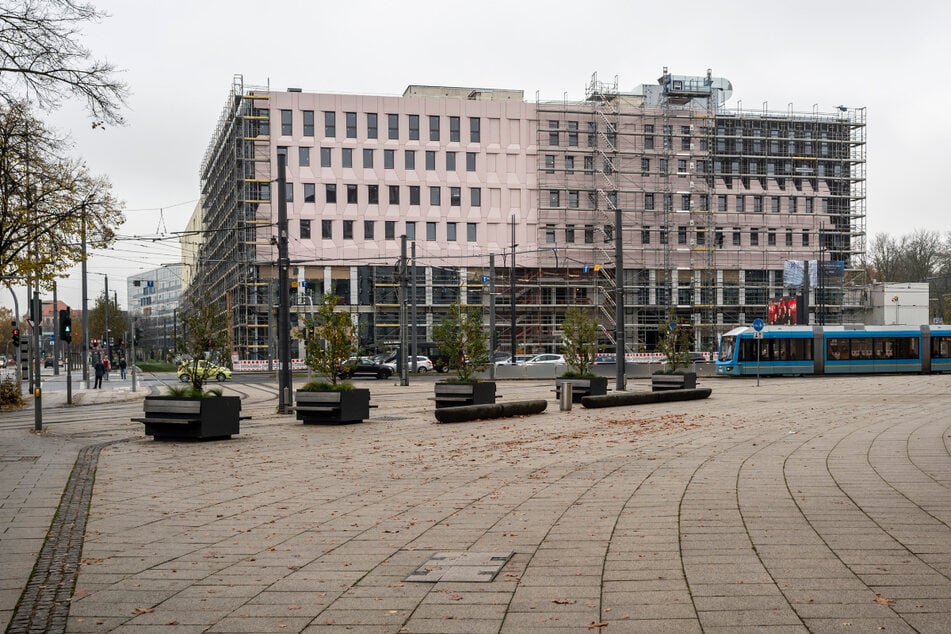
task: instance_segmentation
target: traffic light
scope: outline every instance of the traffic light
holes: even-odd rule
[[[59,311],[59,338],[63,341],[70,343],[71,341],[71,317],[69,308]]]
[[[18,348],[20,344],[20,331],[16,321],[12,321],[12,343],[14,348]]]

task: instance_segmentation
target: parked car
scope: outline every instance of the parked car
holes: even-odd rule
[[[533,355],[517,354],[515,357],[515,365],[524,365],[528,361],[537,355]],[[511,365],[511,356],[506,354],[502,360],[496,360],[495,363],[496,366],[505,365]]]
[[[46,357],[44,364],[44,368],[51,368],[56,366],[63,367],[63,361],[61,360],[57,361],[50,357]]]
[[[192,382],[191,372],[194,370],[207,379],[213,378],[220,382],[230,379],[232,375],[232,371],[228,368],[224,366],[220,366],[204,360],[199,360],[196,367],[195,363],[191,361],[186,361],[178,367],[177,374],[180,381],[184,383]]]
[[[379,379],[384,379],[388,378],[393,374],[393,370],[388,366],[378,362],[372,358],[368,357],[355,357],[347,360],[338,370],[338,377],[345,379],[349,379],[355,376],[373,376]]]
[[[420,355],[416,355],[416,363],[417,373],[424,373],[434,370],[434,364],[428,357]],[[384,364],[391,368],[392,373],[397,371],[396,357],[394,356]],[[408,371],[412,371],[412,357],[407,357],[407,367]]]
[[[544,353],[535,356],[525,362],[525,365],[554,364],[566,364],[564,356],[560,354]]]

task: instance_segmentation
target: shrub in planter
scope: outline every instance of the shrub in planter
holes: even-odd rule
[[[665,324],[660,327],[660,337],[658,343],[658,348],[666,357],[664,369],[652,375],[652,391],[675,389],[694,389],[696,385],[696,373],[687,370],[691,363],[689,353],[692,335],[691,330],[688,325],[679,323],[671,316],[669,324]]]
[[[560,400],[562,387],[567,383],[572,383],[572,402],[580,402],[583,397],[589,395],[602,395],[607,393],[607,378],[596,376],[591,370],[596,358],[598,334],[598,325],[590,311],[579,307],[568,307],[562,325],[562,350],[569,369],[556,380],[556,397]]]

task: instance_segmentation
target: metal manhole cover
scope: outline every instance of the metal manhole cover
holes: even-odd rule
[[[430,582],[445,581],[468,582],[491,582],[510,559],[515,552],[499,553],[469,552],[462,551],[434,553],[429,559],[406,578],[407,582]]]

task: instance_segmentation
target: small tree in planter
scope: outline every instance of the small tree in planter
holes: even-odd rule
[[[328,294],[323,297],[313,318],[305,320],[307,335],[306,341],[307,363],[316,376],[326,379],[309,382],[296,392],[296,407],[297,419],[307,424],[329,424],[361,422],[369,416],[370,391],[366,389],[357,389],[348,381],[338,381],[339,371],[344,362],[357,353],[356,331],[349,313],[335,311],[339,299],[336,295]]]
[[[325,377],[326,383],[315,381],[303,388],[306,392],[322,389],[332,389],[336,390],[352,388],[352,384],[345,382],[338,383],[338,373],[341,366],[358,351],[356,340],[356,330],[348,313],[334,311],[340,299],[336,295],[326,294],[322,298],[313,318],[304,319],[307,331],[306,346],[306,363],[318,377]],[[315,383],[310,390],[306,388]]]
[[[664,369],[653,376],[661,378],[652,378],[652,390],[669,389],[694,389],[696,385],[696,373],[684,371],[690,364],[689,350],[692,338],[692,334],[688,325],[678,323],[672,314],[668,324],[664,324],[659,327],[660,337],[658,343],[658,350],[666,356]],[[667,377],[681,377],[676,380]]]
[[[228,438],[239,432],[241,401],[239,396],[223,396],[220,388],[204,390],[204,384],[220,371],[216,366],[228,358],[227,347],[227,332],[223,329],[220,306],[205,295],[196,295],[187,300],[179,312],[183,325],[183,335],[179,342],[186,356],[182,369],[187,374],[190,385],[175,386],[168,389],[168,394],[163,396],[147,396],[144,401],[145,416],[134,420],[145,423],[146,434],[161,438],[205,439]]]
[[[572,383],[572,401],[579,402],[584,396],[607,394],[607,377],[597,377],[591,370],[596,358],[598,326],[596,321],[589,311],[579,307],[569,307],[566,311],[562,326],[563,351],[569,369],[556,382],[556,393],[560,399],[562,387],[565,383]]]
[[[463,306],[458,303],[453,303],[442,321],[434,327],[433,338],[442,353],[447,359],[449,370],[456,374],[456,379],[435,383],[436,408],[458,405],[487,404],[495,402],[495,383],[491,381],[480,382],[474,375],[487,369],[489,362],[489,355],[487,338],[479,308],[474,306]]]

